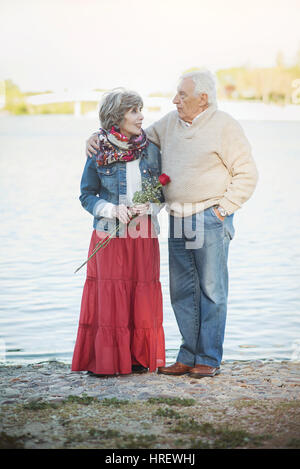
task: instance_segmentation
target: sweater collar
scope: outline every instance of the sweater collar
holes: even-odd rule
[[[207,109],[206,109],[199,114],[193,119],[192,123],[189,123],[183,120],[178,116],[180,122],[183,126],[188,128],[195,127],[196,124],[198,126],[202,126],[211,116],[217,109],[217,105],[215,104],[210,104]]]

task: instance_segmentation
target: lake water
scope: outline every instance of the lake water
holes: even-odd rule
[[[82,208],[78,199],[80,180],[85,160],[85,140],[98,125],[97,118],[45,115],[41,116],[0,116],[0,214],[1,218],[0,261],[0,360],[9,363],[28,363],[53,359],[70,362],[76,337],[82,290],[85,279],[85,267],[74,276],[74,271],[86,258],[92,227],[92,217]],[[229,261],[230,283],[228,313],[224,353],[224,360],[272,359],[277,360],[300,360],[300,242],[299,178],[300,170],[300,121],[261,121],[240,121],[251,143],[260,176],[255,194],[235,216],[235,238],[231,244]],[[172,362],[176,357],[180,337],[169,299],[168,275],[167,218],[164,211],[161,215],[162,232],[160,238],[161,260],[161,278],[164,300],[164,321],[167,361]]]

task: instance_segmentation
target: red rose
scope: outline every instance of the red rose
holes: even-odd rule
[[[171,181],[169,176],[164,173],[160,175],[159,178],[158,177],[160,183],[164,186],[170,182]]]

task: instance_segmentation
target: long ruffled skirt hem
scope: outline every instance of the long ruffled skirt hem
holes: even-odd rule
[[[165,365],[165,342],[163,326],[162,300],[161,285],[159,279],[159,248],[157,239],[132,239],[113,239],[105,249],[100,251],[89,261],[87,269],[87,277],[84,285],[78,329],[71,367],[72,371],[81,371],[88,370],[94,373],[106,375],[127,374],[132,373],[132,365],[140,364],[152,372],[158,368]],[[99,234],[94,230],[90,244],[89,255],[99,240]]]

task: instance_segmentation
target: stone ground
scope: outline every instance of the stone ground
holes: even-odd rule
[[[127,449],[134,448],[172,449],[176,448],[189,449],[241,448],[294,449],[300,447],[300,363],[267,361],[224,362],[221,368],[221,374],[212,378],[194,379],[186,375],[180,377],[160,375],[156,373],[135,374],[112,377],[95,377],[83,372],[71,372],[69,365],[54,361],[22,366],[0,365],[0,448],[50,449],[111,448]]]

